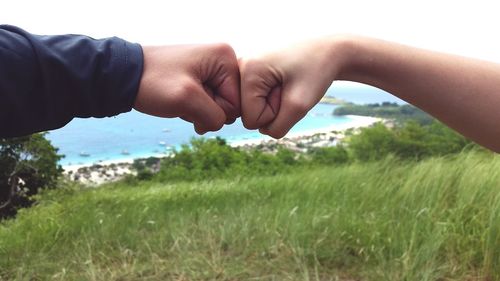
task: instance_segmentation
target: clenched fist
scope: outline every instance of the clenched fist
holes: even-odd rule
[[[233,123],[240,115],[240,100],[239,85],[240,79],[237,59],[232,48],[225,44],[212,44],[210,45],[189,45],[154,47],[143,47],[144,57],[144,70],[134,108],[144,113],[161,117],[179,117],[194,124],[195,131],[199,134],[219,130],[223,125]]]
[[[282,51],[269,54],[259,57],[240,61],[242,112],[242,120],[245,127],[249,129],[259,129],[261,133],[269,135],[275,138],[281,138],[290,130],[292,126],[305,116],[308,111],[319,101],[338,74],[342,63],[343,57],[330,41],[325,39],[308,42]],[[336,61],[332,62],[332,57],[337,57]]]

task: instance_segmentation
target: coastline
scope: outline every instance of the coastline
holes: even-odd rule
[[[383,121],[385,119],[374,117],[363,116],[355,115],[344,115],[353,120],[347,123],[341,124],[334,124],[326,127],[307,130],[296,132],[288,133],[282,140],[303,137],[309,137],[314,135],[319,134],[329,133],[333,131],[344,131],[350,129],[356,129],[373,125],[374,123]],[[279,141],[268,136],[263,136],[257,139],[244,140],[240,140],[234,141],[229,143],[232,147],[253,146],[261,144],[267,141]]]
[[[103,166],[107,166],[115,164],[115,165],[122,164],[133,164],[134,160],[139,159],[141,159],[149,157],[156,157],[161,158],[167,156],[164,154],[154,154],[156,155],[152,155],[144,157],[136,157],[132,156],[128,157],[120,158],[109,160],[104,160],[96,162],[90,163],[63,165],[62,167],[65,173],[72,172],[74,172],[81,168],[84,168],[98,165]]]
[[[229,141],[228,144],[233,147],[252,148],[259,145],[274,143],[282,144],[291,149],[297,150],[296,143],[307,143],[312,147],[332,146],[344,137],[344,132],[349,129],[358,129],[363,127],[367,127],[377,122],[385,120],[381,118],[353,115],[345,115],[352,120],[346,123],[339,124],[335,124],[325,127],[289,133],[284,138],[277,140],[265,135],[259,138],[251,139]],[[163,158],[169,156],[165,154],[153,154],[141,157],[134,156],[96,162],[92,163],[76,164],[62,166],[65,175],[74,180],[90,185],[97,185],[122,178],[127,175],[136,173],[132,168],[133,162],[138,159],[144,159],[150,157]],[[322,135],[319,139],[312,136]]]

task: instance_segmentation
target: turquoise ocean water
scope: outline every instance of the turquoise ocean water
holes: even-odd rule
[[[116,117],[100,119],[93,118],[85,119],[75,119],[63,128],[49,132],[47,136],[65,157],[59,163],[63,165],[86,164],[96,163],[102,161],[147,157],[165,152],[172,147],[178,147],[192,138],[198,136],[194,131],[192,125],[180,119],[166,119],[154,117],[133,111]],[[402,103],[402,101],[378,89],[370,87],[334,87],[328,90],[327,95],[334,96],[352,102],[361,104],[388,101]],[[291,132],[298,132],[327,127],[337,124],[342,124],[352,121],[347,117],[339,117],[331,115],[335,105],[317,104],[304,119],[297,123]],[[207,138],[219,136],[224,138],[230,142],[242,140],[257,139],[264,137],[256,131],[249,131],[244,128],[239,119],[234,124],[224,127],[221,131],[204,134]]]

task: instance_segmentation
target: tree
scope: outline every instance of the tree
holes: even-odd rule
[[[62,167],[56,163],[64,156],[57,154],[58,149],[52,146],[50,142],[44,137],[45,133],[40,133],[29,136],[7,139],[0,138],[0,218],[10,217],[16,214],[16,210],[21,207],[26,207],[32,204],[30,197],[38,193],[39,189],[55,187],[57,179],[62,173]]]

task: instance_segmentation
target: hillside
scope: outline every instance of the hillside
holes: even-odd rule
[[[412,120],[424,125],[431,124],[434,119],[433,117],[418,108],[408,104],[400,105],[396,103],[385,102],[378,104],[362,104],[364,105],[348,103],[350,104],[344,104],[334,110],[333,114],[338,116],[347,115],[354,115],[369,116],[392,119],[397,121],[398,123],[403,124],[408,121]]]
[[[157,182],[144,182],[130,186],[124,182],[95,189],[57,189],[42,195],[37,206],[22,211],[17,218],[0,224],[0,280],[349,280],[498,280],[500,261],[500,158],[479,152],[470,152],[444,158],[431,158],[418,162],[402,162],[389,157],[377,162],[305,169],[273,176],[168,184]]]

